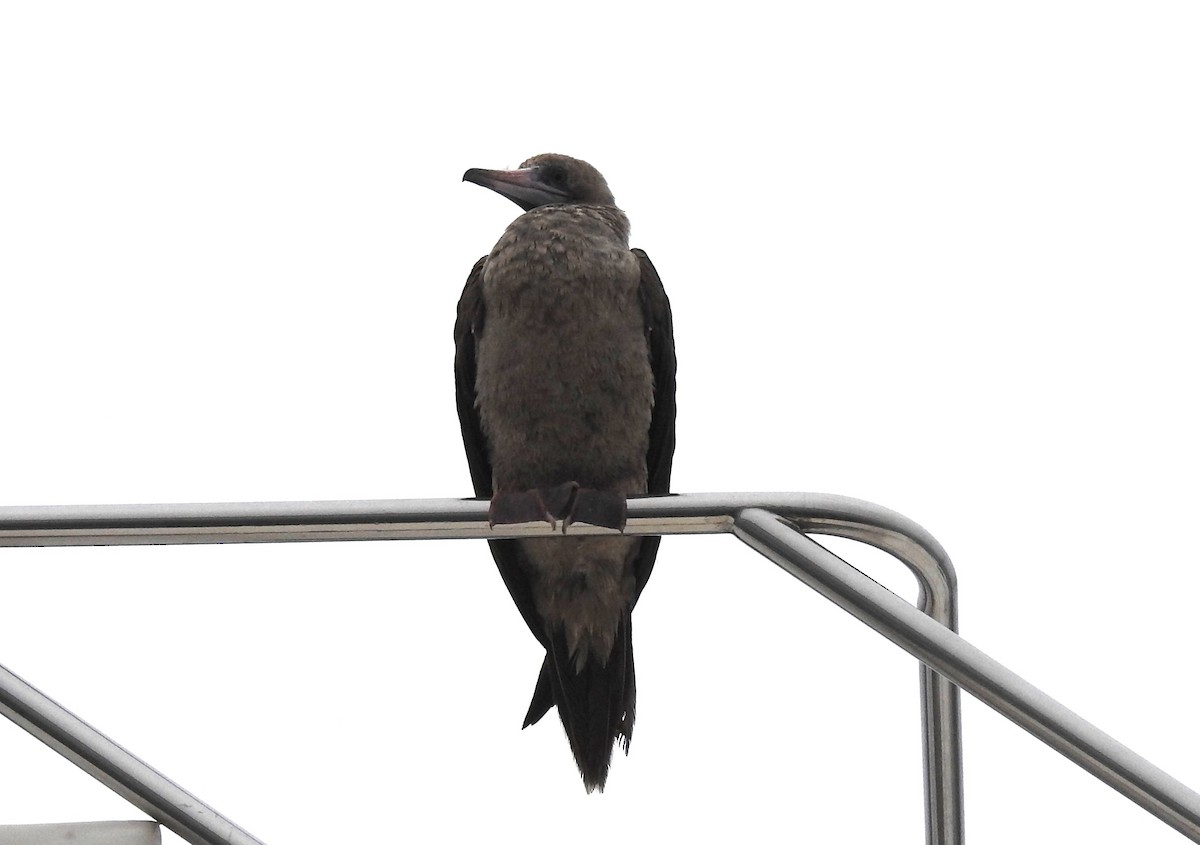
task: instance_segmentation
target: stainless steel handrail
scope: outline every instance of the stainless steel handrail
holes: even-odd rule
[[[185,840],[196,845],[259,845],[263,843],[184,789],[8,670],[0,665],[0,712]]]
[[[959,845],[963,840],[961,740],[956,682],[1187,835],[1200,843],[1200,797],[1025,683],[956,636],[955,573],[939,543],[921,527],[897,513],[860,500],[822,494],[693,494],[631,499],[626,534],[732,533],[895,641],[923,661],[921,690],[925,745],[927,843],[931,845]],[[487,527],[487,503],[476,500],[387,500],[377,501],[39,507],[0,507],[0,546],[98,545],[466,538],[548,536],[546,525]],[[231,828],[248,843],[257,841],[192,797],[186,796],[213,824],[209,827],[181,824],[170,800],[160,807],[164,777],[97,733],[85,743],[87,755],[59,735],[63,722],[93,730],[9,673],[0,673],[0,710],[120,792],[189,841],[199,843],[229,842]],[[804,536],[804,532],[849,537],[881,548],[904,562],[919,580],[918,611]],[[845,586],[833,592],[809,572],[814,560],[838,575]],[[120,789],[112,782],[131,769],[143,780],[122,780]],[[573,534],[607,533],[602,529],[576,525]],[[37,721],[28,717],[31,712],[54,715]]]
[[[0,508],[0,546],[149,544],[472,538],[546,535],[546,526],[488,528],[486,503],[476,500],[377,500],[365,501],[73,506],[41,506]],[[895,512],[861,500],[824,494],[697,494],[631,499],[626,534],[731,533],[737,513],[748,507],[764,508],[792,520],[803,531],[854,538],[889,552],[907,565],[919,582],[918,607],[941,624],[957,630],[955,573],[948,557],[936,540],[917,524]],[[963,838],[961,735],[958,688],[925,666],[920,666],[927,832],[927,845],[959,845]],[[581,525],[571,531],[604,533]]]
[[[737,515],[735,534],[790,573],[970,693],[1191,839],[1200,843],[1200,795],[1075,714],[955,634],[924,615],[768,511],[748,508]]]

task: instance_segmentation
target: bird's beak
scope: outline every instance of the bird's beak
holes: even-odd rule
[[[568,195],[546,183],[540,176],[538,167],[513,170],[490,170],[475,168],[467,170],[463,177],[464,181],[474,183],[490,189],[513,201],[525,211],[544,205],[564,202],[568,199]]]

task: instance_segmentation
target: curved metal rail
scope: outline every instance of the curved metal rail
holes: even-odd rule
[[[888,509],[847,497],[817,494],[693,494],[630,499],[627,535],[731,533],[920,659],[928,845],[960,845],[963,841],[961,735],[957,683],[1195,841],[1200,842],[1200,796],[1053,701],[957,636],[956,578],[948,556],[934,538],[914,522]],[[523,537],[552,535],[546,525],[487,526],[487,502],[476,500],[383,500],[371,501],[27,507],[0,507],[0,546],[113,545]],[[191,843],[209,845],[232,842],[253,845],[254,838],[5,669],[0,672],[0,711],[130,800]],[[918,609],[908,604],[805,536],[809,533],[846,537],[876,546],[902,561],[919,580]],[[602,534],[608,530],[577,524],[571,534]]]

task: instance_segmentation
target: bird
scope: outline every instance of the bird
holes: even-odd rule
[[[501,577],[525,622],[546,653],[522,727],[529,727],[556,707],[587,792],[604,789],[616,741],[627,755],[635,719],[636,692],[630,615],[652,571],[661,537],[614,534],[571,536],[568,527],[576,521],[623,531],[628,495],[667,494],[675,445],[676,367],[671,308],[658,273],[644,251],[629,248],[629,222],[599,171],[586,161],[550,152],[531,157],[514,170],[468,169],[462,178],[511,199],[523,211],[471,271],[458,304],[454,333],[457,410],[475,496],[488,499],[491,525],[544,521],[563,530],[564,537],[488,540]]]

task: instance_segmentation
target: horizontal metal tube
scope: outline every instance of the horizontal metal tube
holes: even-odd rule
[[[539,536],[553,532],[547,524],[488,527],[488,501],[477,499],[416,499],[285,502],[40,506],[0,506],[0,546],[118,545],[406,539],[498,538]],[[850,497],[805,493],[744,493],[736,494],[694,494],[636,497],[629,500],[627,535],[719,533],[731,532],[736,512],[747,507],[765,508],[803,523],[805,530],[851,537],[889,549],[913,547],[924,557],[949,561],[935,539],[914,522],[890,510]],[[569,529],[576,534],[612,533],[608,530],[577,523]]]
[[[1194,841],[1200,842],[1200,795],[1045,694],[943,626],[935,622],[767,511],[748,509],[738,514],[734,532],[740,539],[922,661]]]

